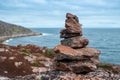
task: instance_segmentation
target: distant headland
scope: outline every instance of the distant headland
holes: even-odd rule
[[[41,35],[41,33],[34,32],[31,30],[22,26],[17,25],[5,22],[0,20],[0,43],[4,41],[5,40],[9,39],[10,38],[20,37],[31,36]]]

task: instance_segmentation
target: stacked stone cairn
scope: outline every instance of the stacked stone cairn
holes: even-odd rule
[[[97,69],[97,66],[96,66],[99,62],[99,57],[100,51],[93,48],[91,48],[85,47],[88,45],[89,41],[89,40],[83,37],[82,36],[82,30],[81,26],[83,25],[80,24],[77,16],[70,13],[67,13],[66,16],[65,25],[65,29],[61,30],[60,34],[60,38],[63,38],[63,40],[61,40],[61,45],[56,46],[54,49],[55,54],[54,65],[54,69],[57,70],[64,71],[68,71],[76,73],[87,73],[93,71]]]

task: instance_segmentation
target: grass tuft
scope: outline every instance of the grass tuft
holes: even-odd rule
[[[52,55],[54,53],[53,50],[49,49],[47,49],[46,52],[48,56]]]
[[[31,55],[30,54],[29,50],[25,48],[23,50],[23,54],[27,56]]]
[[[112,68],[112,66],[108,64],[98,64],[97,67],[100,68]]]

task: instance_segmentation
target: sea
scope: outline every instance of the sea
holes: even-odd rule
[[[89,39],[89,43],[88,47],[96,48],[97,49],[101,51],[100,57],[100,61],[103,62],[105,62],[115,64],[120,64],[120,28],[83,28],[83,36]],[[32,28],[33,31],[42,33],[42,35],[36,36],[21,37],[17,38],[12,38],[8,40],[4,41],[4,44],[14,45],[15,46],[19,44],[25,45],[28,44],[32,44],[40,46],[48,47],[49,48],[53,48],[57,45],[60,44],[60,30],[63,28]]]

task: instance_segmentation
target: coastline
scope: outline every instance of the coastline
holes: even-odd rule
[[[42,35],[42,33],[32,32],[30,33],[24,34],[20,34],[8,36],[1,36],[0,39],[0,43],[4,42],[4,41],[9,39],[12,38],[22,37],[33,36]]]

